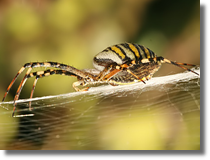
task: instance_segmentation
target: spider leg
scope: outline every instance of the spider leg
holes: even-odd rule
[[[34,81],[33,86],[30,97],[31,99],[33,96],[33,92],[34,94],[35,87],[39,78],[45,77],[48,76],[55,74],[66,75],[71,76],[78,77],[78,76],[70,72],[63,70],[57,70],[51,69],[44,71],[39,71],[31,73],[30,72],[32,68],[29,68],[25,76],[19,86],[14,100],[14,105],[13,112],[12,116],[14,116],[15,111],[16,107],[16,100],[18,100],[20,93],[27,79],[32,77],[36,76],[36,79]],[[31,102],[29,102],[29,110],[31,110]]]
[[[29,63],[27,63],[22,67],[21,68],[13,79],[12,81],[8,87],[6,91],[2,100],[2,103],[4,101],[9,91],[14,83],[18,77],[25,69],[26,68],[27,68],[32,65]]]
[[[124,69],[123,68],[129,67],[126,65],[127,66],[122,65],[118,65],[115,63],[111,63],[113,64],[110,64],[104,68],[104,70],[100,72],[96,79],[99,81],[106,81],[108,80],[119,72],[120,72]]]
[[[116,64],[109,64],[109,66],[105,67],[103,71],[100,72],[96,79],[98,79],[98,81],[104,80],[106,78],[104,78],[108,73],[106,72],[110,72],[114,70],[111,68],[115,68]]]
[[[71,66],[60,63],[54,62],[30,62],[32,63],[27,63],[22,67],[21,68],[13,79],[9,86],[8,87],[6,91],[2,100],[2,102],[4,101],[12,86],[18,77],[26,68],[30,68],[30,71],[31,71],[32,68],[43,67],[48,67],[59,68],[63,70],[65,70],[74,74],[83,78],[86,78],[87,77],[87,74],[86,73]],[[30,72],[28,72],[23,79],[21,83],[23,84],[26,77]],[[89,77],[90,75],[90,78],[95,79],[95,77],[90,74],[88,74]],[[20,87],[19,90],[21,89]]]
[[[34,91],[38,80],[40,78],[45,77],[56,74],[63,75],[71,76],[75,77],[79,77],[78,76],[70,72],[63,70],[59,70],[49,69],[49,70],[34,72],[29,74],[27,78],[30,78],[36,76],[35,80],[34,81],[32,89],[30,96],[31,99],[33,96]],[[29,110],[32,110],[31,105],[31,100],[29,103]]]
[[[196,65],[184,63],[182,63],[171,61],[162,57],[158,57],[156,58],[161,60],[161,63],[165,63],[172,64],[179,67],[183,69],[191,72],[197,75],[199,75],[199,74],[190,69],[180,65],[191,66],[195,67]]]
[[[111,72],[103,76],[103,80],[107,80],[106,81],[113,77],[115,75],[119,72],[123,70],[118,69],[114,69],[110,71]]]
[[[139,80],[143,82],[145,84],[146,84],[144,80],[140,78],[128,69],[126,71],[135,77]]]
[[[24,86],[25,83],[27,79],[28,74],[31,72],[32,68],[30,67],[27,71],[25,75],[18,88],[14,99],[14,105],[12,117],[13,117],[15,112],[16,106],[16,100],[18,99],[23,86]]]
[[[37,82],[39,78],[37,77],[36,77],[33,84],[32,90],[30,96],[30,100],[33,96],[33,95],[35,88]],[[32,110],[31,105],[31,101],[29,101],[29,110],[31,111]]]
[[[88,78],[94,79],[95,77],[91,74],[87,74],[87,73],[82,71],[75,68],[74,67],[59,63],[55,62],[30,62],[32,63],[27,63],[19,70],[17,74],[12,81],[7,89],[7,90],[4,96],[2,101],[4,101],[9,91],[17,78],[25,69],[25,68],[29,68],[26,73],[19,86],[16,93],[14,100],[14,105],[13,112],[12,116],[14,116],[14,114],[16,107],[16,100],[18,100],[20,93],[28,77],[28,76],[33,68],[38,67],[50,67],[59,68],[68,72],[72,74],[74,74],[79,77],[85,78],[90,77]],[[39,71],[40,73],[45,71]]]
[[[190,69],[180,65],[191,66],[196,67],[196,65],[184,63],[182,63],[171,61],[160,56],[160,57],[151,58],[143,59],[139,62],[133,61],[131,62],[136,63],[150,63],[152,62],[159,63],[157,62],[161,63],[165,63],[172,64],[179,67],[183,69],[191,72],[197,75],[199,75],[199,74]]]
[[[108,74],[104,76],[103,80],[108,80],[119,72],[125,69],[127,72],[131,74],[139,80],[143,82],[145,85],[146,83],[136,75],[130,70],[129,71],[129,67],[133,66],[133,64],[129,65],[125,64],[121,64],[123,65],[117,66],[119,65],[115,66],[116,69],[111,70],[109,74],[108,72]]]

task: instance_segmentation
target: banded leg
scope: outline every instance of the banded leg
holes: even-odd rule
[[[34,72],[29,74],[27,78],[30,78],[36,76],[36,77],[33,84],[32,91],[31,90],[30,98],[34,97],[33,96],[34,91],[38,80],[40,78],[45,77],[56,74],[68,76],[78,77],[78,76],[70,72],[63,70],[59,70],[49,69],[49,70]],[[32,110],[31,105],[31,100],[29,103],[29,110]]]
[[[59,68],[63,70],[65,70],[79,76],[84,78],[88,76],[82,71],[75,68],[74,67],[59,63],[55,62],[30,62],[32,63],[27,63],[22,67],[21,68],[13,79],[9,86],[8,87],[6,91],[2,100],[2,102],[4,101],[9,91],[16,80],[21,73],[27,68],[29,68],[22,81],[21,80],[21,84],[24,84],[25,82],[26,77],[27,77],[32,69],[33,68],[44,67],[48,67]],[[94,76],[88,75],[92,77],[90,78],[94,78]],[[16,97],[19,97],[17,94]],[[19,90],[22,88],[17,89]],[[19,88],[21,86],[20,84]]]
[[[14,100],[14,105],[13,112],[12,116],[14,116],[14,114],[16,107],[16,100],[18,100],[20,93],[28,77],[28,76],[33,68],[38,67],[50,67],[59,68],[72,73],[78,76],[85,77],[87,77],[86,73],[75,68],[74,67],[59,63],[55,62],[35,62],[33,63],[27,63],[19,70],[17,74],[12,81],[7,89],[7,90],[4,96],[2,101],[4,101],[8,93],[18,76],[27,68],[29,68],[26,73],[19,86],[16,93]],[[94,76],[90,77],[92,78],[93,77],[94,79]]]
[[[2,100],[2,103],[4,101],[9,91],[14,83],[18,77],[25,69],[26,68],[30,67],[31,65],[31,63],[27,63],[22,67],[21,68],[11,82],[6,91]]]
[[[156,63],[160,62],[161,63],[165,63],[172,64],[179,67],[183,69],[191,72],[197,75],[199,75],[199,74],[190,69],[183,66],[181,65],[196,67],[196,65],[184,63],[182,63],[171,61],[162,57],[154,57],[156,58],[152,58],[142,59],[140,62],[132,61],[132,64],[146,63],[150,63],[154,62]]]
[[[199,74],[190,69],[183,66],[180,65],[182,65],[196,67],[196,65],[184,63],[182,63],[171,61],[162,57],[157,57],[157,60],[160,59],[161,63],[165,63],[172,64],[179,67],[183,69],[191,72],[197,75],[199,75]]]

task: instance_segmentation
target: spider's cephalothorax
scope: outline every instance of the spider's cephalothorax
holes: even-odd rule
[[[3,98],[3,102],[4,101],[10,89],[14,83],[17,78],[19,74],[23,72],[25,68],[29,68],[26,73],[17,90],[14,100],[13,117],[15,110],[16,102],[19,98],[20,93],[27,79],[32,77],[36,77],[34,81],[33,86],[30,97],[31,98],[33,97],[33,93],[37,82],[39,78],[49,76],[55,74],[65,75],[70,76],[76,77],[79,81],[73,83],[73,88],[77,91],[87,91],[88,87],[81,89],[78,88],[79,85],[83,86],[96,84],[107,83],[113,85],[126,84],[138,82],[140,81],[144,83],[152,77],[155,72],[159,69],[162,63],[167,63],[172,64],[199,75],[199,74],[181,65],[193,66],[197,66],[196,65],[174,62],[157,55],[149,49],[141,45],[130,43],[121,43],[123,44],[114,45],[105,49],[94,57],[93,62],[95,69],[88,69],[80,70],[68,65],[63,64],[56,62],[36,62],[26,63],[18,72],[8,87],[6,92]],[[34,67],[52,67],[58,69],[50,69],[43,71],[31,72]],[[31,102],[29,102],[29,108],[31,111]]]

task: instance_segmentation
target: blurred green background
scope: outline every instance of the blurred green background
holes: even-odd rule
[[[149,48],[157,54],[174,61],[196,64],[200,65],[200,2],[197,0],[175,0],[171,1],[165,0],[29,0],[0,0],[0,96],[3,96],[7,87],[18,71],[25,63],[37,61],[54,61],[71,65],[79,69],[88,68],[92,68],[92,62],[94,55],[111,45],[124,42],[131,42],[140,44]],[[72,82],[76,80],[75,78],[62,76],[50,76],[39,80],[34,93],[34,97],[72,92]],[[154,76],[160,76],[172,74],[184,71],[176,67],[168,65],[163,65],[159,72]],[[21,93],[20,98],[29,98],[32,87],[33,80],[29,79]],[[7,101],[12,100],[23,75],[18,78],[6,100]]]
[[[149,0],[90,0],[60,0],[56,1],[46,0],[14,1],[6,0],[0,2],[0,95],[3,95],[7,87],[19,69],[27,62],[40,61],[55,61],[71,65],[79,69],[88,68],[92,68],[92,58],[99,52],[111,45],[124,42],[132,42],[144,45],[154,51],[157,55],[161,55],[169,59],[194,64],[199,64],[200,56],[199,52],[200,48],[200,19],[199,15],[200,7],[199,1],[194,0],[176,1],[159,0],[155,1]],[[54,76],[39,80],[34,96],[51,95],[73,91],[71,86],[71,82],[76,80],[74,78],[59,76]],[[163,67],[159,74],[163,75],[176,72],[179,68],[175,67],[171,67],[167,65],[167,67]],[[32,85],[32,81],[27,83],[22,92],[21,97],[28,98]],[[13,96],[21,79],[20,77],[15,85],[11,90],[10,95]]]

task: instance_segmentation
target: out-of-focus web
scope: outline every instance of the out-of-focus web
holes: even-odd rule
[[[74,92],[65,94],[32,98],[33,99],[21,99],[16,101],[19,109],[16,113],[16,117],[20,118],[19,131],[14,126],[14,130],[8,130],[8,135],[13,132],[17,132],[16,141],[26,142],[21,147],[26,150],[29,146],[37,145],[38,141],[42,141],[42,149],[54,149],[47,146],[49,140],[52,141],[58,138],[64,138],[58,142],[62,145],[66,146],[63,141],[65,138],[65,143],[69,143],[71,147],[66,149],[75,149],[80,145],[88,147],[92,146],[100,138],[94,135],[89,134],[89,130],[93,128],[97,131],[111,119],[124,119],[128,117],[132,117],[134,113],[141,113],[145,111],[154,116],[161,114],[162,115],[182,116],[191,113],[195,113],[200,112],[200,77],[190,72],[185,72],[177,74],[160,77],[155,77],[146,82],[146,84],[141,83],[137,83],[129,85],[115,86],[107,85],[94,87],[90,87],[89,91],[81,92]],[[11,118],[13,105],[13,101],[0,103],[1,110],[0,117],[7,117]],[[13,126],[13,122],[7,123],[0,122],[0,126],[7,128]],[[28,107],[28,101],[32,101],[33,110],[29,112]],[[192,70],[200,74],[200,68],[194,69]],[[1,139],[0,142],[4,143],[7,140]],[[66,140],[66,134],[70,136]],[[200,117],[193,117],[196,119],[200,119]],[[126,113],[123,117],[121,113]],[[76,144],[75,141],[79,141]],[[95,147],[97,150],[97,145]]]

